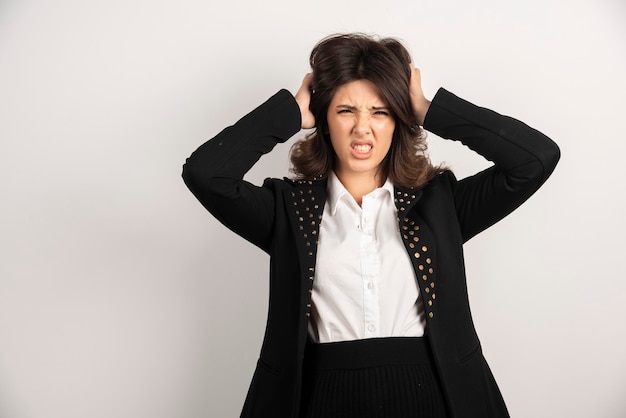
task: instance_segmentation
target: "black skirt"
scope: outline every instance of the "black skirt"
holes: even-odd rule
[[[308,343],[305,352],[301,409],[300,418],[447,418],[447,414],[443,394],[426,337],[393,337],[320,344]]]

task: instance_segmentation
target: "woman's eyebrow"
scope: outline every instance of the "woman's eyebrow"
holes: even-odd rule
[[[340,108],[352,110],[356,110],[358,108],[355,106],[344,104],[339,104],[336,107],[336,108]],[[386,106],[372,106],[368,109],[373,110],[388,110],[390,109]]]

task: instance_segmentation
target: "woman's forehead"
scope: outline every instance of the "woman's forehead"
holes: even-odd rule
[[[350,82],[339,86],[335,91],[330,104],[334,106],[340,105],[378,107],[382,107],[386,106],[386,102],[381,95],[379,90],[373,82],[364,79]]]

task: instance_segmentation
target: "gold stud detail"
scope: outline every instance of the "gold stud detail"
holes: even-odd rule
[[[434,270],[433,268],[429,268],[428,272],[429,270],[429,273],[433,274]]]
[[[424,270],[424,266],[420,264],[418,267],[419,270]]]
[[[430,312],[429,315],[430,318],[433,318],[434,317],[434,313],[432,312]]]
[[[428,250],[427,246],[422,246],[422,251],[424,252],[428,251]]]
[[[423,275],[422,278],[425,282],[428,278],[428,276],[427,275]]]
[[[427,258],[426,261],[427,264],[431,264],[432,260],[429,258]]]
[[[429,300],[428,303],[429,306],[432,306],[433,304],[432,300]]]
[[[413,237],[413,241],[418,242],[419,241],[419,237]]]
[[[430,292],[430,288],[426,287],[425,290],[426,293],[429,293]]]
[[[416,248],[414,247],[416,246],[412,243],[409,243],[409,247],[412,249]]]
[[[431,299],[436,299],[436,297],[435,293],[432,293],[431,297],[433,298]]]
[[[433,282],[431,282],[430,285],[431,288],[434,288],[435,287],[435,283]]]
[[[416,252],[417,253],[414,253],[415,258],[420,258],[420,253]]]

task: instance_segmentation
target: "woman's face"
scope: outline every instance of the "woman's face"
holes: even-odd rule
[[[345,84],[338,88],[332,99],[327,112],[327,120],[331,142],[337,157],[335,171],[338,177],[370,174],[375,178],[379,166],[389,151],[395,126],[395,121],[389,109],[380,96],[378,90],[372,82],[365,80],[358,80]]]

